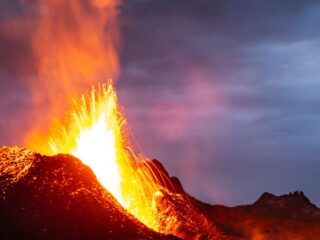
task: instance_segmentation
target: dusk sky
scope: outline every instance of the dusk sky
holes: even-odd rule
[[[265,191],[277,194],[282,194],[301,189],[315,204],[320,205],[320,33],[320,1],[296,0],[151,0],[124,0],[120,8],[120,25],[122,34],[120,75],[116,83],[120,101],[135,139],[146,156],[160,160],[172,176],[177,176],[190,194],[205,202],[231,205],[252,203]],[[0,145],[22,145],[20,136],[31,124],[29,116],[32,108],[27,79],[32,78],[37,67],[30,44],[30,39],[33,33],[34,9],[27,1],[0,0]]]

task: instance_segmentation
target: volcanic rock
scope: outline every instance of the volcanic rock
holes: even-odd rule
[[[50,157],[32,153],[27,150],[16,147],[1,147],[0,152],[0,239],[50,239],[54,240],[73,239],[81,240],[94,239],[175,239],[174,237],[166,236],[155,232],[144,225],[122,208],[111,194],[100,185],[92,171],[78,159],[68,155],[59,155]]]
[[[185,195],[179,194],[175,194],[163,191],[157,193],[155,200],[157,208],[157,214],[160,221],[160,231],[165,232],[172,233],[180,238],[188,240],[189,239],[208,239],[231,240],[235,238],[227,235],[217,227],[213,221],[212,221],[201,212],[196,209]]]
[[[159,231],[167,233],[171,233],[183,239],[190,240],[194,239],[201,240],[209,239],[228,240],[236,239],[231,236],[226,235],[223,231],[216,226],[216,224],[200,211],[195,206],[192,202],[189,195],[184,190],[181,183],[177,177],[171,177],[162,164],[157,160],[154,159],[145,163],[149,167],[145,168],[152,170],[153,181],[161,185],[162,190],[155,193],[153,199],[156,212],[158,217],[158,221],[160,226]]]
[[[307,240],[320,240],[320,210],[316,205],[312,204],[306,196],[301,192],[295,192],[280,196],[276,196],[269,193],[264,193],[253,205],[245,205],[233,207],[228,207],[220,205],[211,205],[205,204],[193,198],[192,201],[194,205],[221,229],[224,233],[237,239],[260,240],[286,240],[290,239]]]
[[[170,176],[169,174],[161,163],[161,162],[155,159],[153,159],[143,164],[148,166],[144,169],[148,169],[150,171],[152,171],[153,181],[159,184],[167,190],[172,193],[182,194],[186,194],[180,181],[177,177],[173,176]]]
[[[252,206],[252,210],[257,214],[266,216],[271,217],[288,219],[302,221],[311,221],[315,222],[320,221],[320,209],[316,205],[312,204],[308,198],[304,194],[302,191],[298,191],[291,193],[280,196],[279,197],[269,193],[264,193]]]
[[[152,204],[157,214],[160,232],[173,234],[169,236],[155,232],[144,225],[126,211],[106,189],[102,187],[91,170],[78,159],[68,155],[43,156],[18,147],[1,147],[0,152],[0,239],[53,239],[80,239],[179,239],[174,236],[187,240],[192,239],[199,240],[212,239],[223,240],[238,240],[242,239],[255,240],[280,240],[297,239],[320,240],[320,209],[315,205],[301,192],[296,192],[278,196],[265,192],[254,204],[232,207],[228,207],[203,203],[187,194],[176,177],[171,177],[159,161],[153,160],[145,163],[144,169],[149,169],[153,174],[153,182],[159,184],[159,190],[153,194],[153,200]]]

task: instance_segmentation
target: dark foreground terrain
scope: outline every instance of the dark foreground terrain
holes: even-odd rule
[[[196,200],[194,202],[206,215],[211,220],[227,234],[236,237],[236,239],[269,240],[320,240],[320,209],[313,204],[304,196],[303,192],[296,192],[280,196],[275,196],[269,193],[264,193],[254,204],[232,207],[227,207],[220,205],[215,205],[211,206],[206,204],[201,203]]]
[[[0,151],[0,233],[0,239],[87,239],[171,239],[149,229],[125,211],[117,202],[113,196],[98,183],[92,171],[78,159],[68,155],[59,155],[52,157],[42,156],[16,147],[10,148],[3,147]]]
[[[307,199],[301,191],[278,197],[268,193],[263,194],[254,204],[229,208],[224,206],[205,204],[189,196],[184,190],[178,179],[170,177],[160,162],[154,160],[150,162],[152,167],[157,169],[155,177],[163,179],[163,189],[154,197],[155,207],[159,219],[160,231],[167,235],[155,232],[142,224],[119,205],[113,196],[100,185],[92,171],[78,159],[68,155],[59,155],[51,157],[44,156],[16,147],[1,147],[0,152],[0,239],[87,239],[216,239],[229,240],[233,239],[274,240],[285,240],[289,239],[304,240],[320,240],[320,210]]]

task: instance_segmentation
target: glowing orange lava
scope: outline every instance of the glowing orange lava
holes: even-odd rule
[[[152,177],[152,172],[143,165],[138,167],[144,159],[138,158],[134,155],[126,139],[124,129],[125,121],[118,108],[117,96],[111,82],[101,86],[97,89],[93,88],[90,95],[86,96],[82,96],[81,101],[75,102],[74,107],[63,127],[61,127],[51,136],[46,154],[52,155],[60,153],[72,154],[81,160],[93,170],[99,181],[106,189],[110,191],[120,204],[141,221],[154,230],[158,229],[158,224],[152,200],[159,188]]]

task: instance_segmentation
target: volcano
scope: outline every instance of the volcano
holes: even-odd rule
[[[173,239],[175,238],[156,233],[141,223],[125,210],[121,206],[112,195],[101,186],[92,171],[78,159],[67,155],[59,155],[52,157],[42,156],[17,147],[7,148],[0,149],[1,163],[1,201],[0,205],[1,213],[1,239]]]
[[[170,176],[159,161],[154,160],[144,163],[158,169],[154,178],[167,179],[159,181],[163,186],[162,190],[153,195],[153,207],[157,214],[160,225],[159,231],[155,231],[146,226],[119,204],[110,192],[103,187],[97,179],[92,170],[78,159],[70,155],[60,154],[53,156],[46,156],[17,147],[1,147],[0,152],[0,219],[1,239],[221,239],[225,240],[238,239],[309,239],[313,240],[320,239],[320,209],[310,202],[306,196],[301,192],[292,193],[278,197],[269,193],[265,193],[252,205],[229,207],[205,204],[187,194],[178,179]]]
[[[120,23],[118,17],[122,7],[120,0],[49,0],[36,2],[36,6],[27,8],[35,12],[30,50],[34,58],[33,64],[35,68],[32,77],[20,76],[26,84],[28,92],[27,102],[32,106],[24,116],[31,121],[20,133],[12,133],[12,141],[26,148],[14,147],[0,147],[0,239],[30,239],[34,240],[47,239],[57,240],[142,239],[177,239],[196,240],[213,239],[230,240],[251,239],[255,240],[268,239],[272,240],[297,239],[320,240],[320,216],[319,209],[309,201],[303,193],[297,192],[279,197],[265,192],[253,205],[233,207],[206,204],[189,195],[184,189],[179,179],[170,175],[160,161],[150,159],[137,147],[138,143],[133,140],[123,109],[119,104],[114,81],[118,79],[120,71],[120,58],[118,50],[121,44]],[[172,128],[163,128],[158,129],[168,136]],[[198,102],[206,104],[212,101],[211,97],[207,100]],[[12,27],[14,37],[17,31]],[[146,119],[142,119],[142,124],[147,123]],[[198,95],[196,86],[195,92],[189,92]],[[139,56],[145,55],[142,50]],[[11,23],[6,28],[11,29]]]

